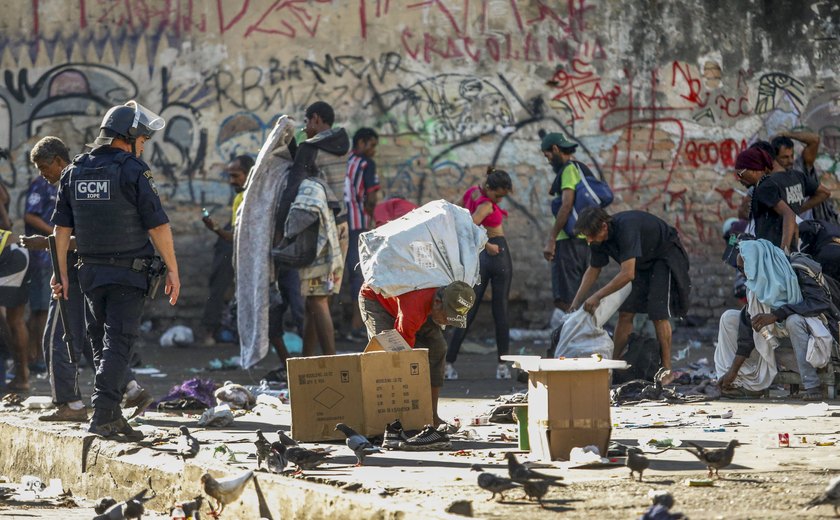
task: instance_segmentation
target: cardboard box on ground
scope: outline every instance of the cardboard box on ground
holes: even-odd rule
[[[505,360],[514,361],[515,365],[529,373],[528,394],[528,433],[531,452],[544,461],[557,460],[568,460],[572,448],[593,445],[598,447],[602,457],[606,455],[611,433],[609,382],[611,369],[627,369],[626,362],[597,358],[541,359],[537,356],[503,356]]]
[[[292,435],[297,440],[311,442],[344,438],[343,434],[334,430],[336,423],[343,422],[365,436],[383,435],[386,424],[399,419],[405,429],[419,429],[432,422],[430,374],[427,349],[411,349],[396,330],[387,330],[372,338],[363,353],[303,358],[290,358],[287,363],[292,419]]]

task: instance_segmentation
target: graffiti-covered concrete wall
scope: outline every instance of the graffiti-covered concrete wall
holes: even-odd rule
[[[736,154],[753,140],[805,126],[821,135],[822,145],[818,166],[825,172],[824,182],[836,192],[840,151],[840,87],[838,83],[840,20],[837,4],[820,0],[780,2],[750,1],[472,0],[0,0],[4,15],[0,20],[0,146],[10,157],[0,163],[0,175],[19,200],[34,172],[26,153],[40,136],[57,134],[78,151],[95,135],[100,117],[110,105],[134,98],[162,114],[169,122],[146,153],[171,212],[182,257],[187,304],[201,302],[212,240],[196,218],[202,205],[222,215],[231,196],[221,169],[232,154],[255,153],[278,113],[301,117],[305,106],[318,98],[330,102],[351,132],[363,124],[377,128],[382,136],[377,165],[385,190],[422,202],[441,197],[454,200],[492,164],[514,173],[515,192],[506,203],[511,213],[508,225],[516,271],[512,296],[527,320],[544,321],[549,294],[547,266],[540,253],[550,222],[547,191],[553,176],[538,149],[538,130],[562,131],[580,144],[578,156],[612,184],[618,199],[611,209],[645,208],[678,227],[694,259],[697,314],[711,316],[729,290],[719,261],[721,222],[734,214],[741,196],[730,172]],[[195,318],[201,310],[190,304],[179,310],[181,318]]]

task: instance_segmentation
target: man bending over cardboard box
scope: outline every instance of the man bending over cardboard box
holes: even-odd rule
[[[444,362],[447,346],[442,331],[445,326],[449,325],[461,328],[466,328],[466,315],[475,302],[475,293],[469,285],[460,281],[455,281],[444,287],[414,290],[391,298],[386,298],[376,292],[365,283],[362,287],[359,297],[359,307],[369,338],[386,330],[393,329],[397,330],[410,347],[428,348],[431,382],[433,419],[435,428],[445,422],[438,416],[438,401],[440,390],[443,385]]]

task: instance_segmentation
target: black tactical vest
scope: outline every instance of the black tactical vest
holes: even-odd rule
[[[97,161],[88,154],[84,154],[74,159],[72,170],[67,172],[70,200],[74,221],[74,232],[76,239],[78,253],[82,255],[117,255],[142,248],[148,242],[148,233],[143,227],[137,207],[124,196],[120,184],[121,171],[123,164],[131,155],[122,153],[115,155],[114,160],[95,167]]]

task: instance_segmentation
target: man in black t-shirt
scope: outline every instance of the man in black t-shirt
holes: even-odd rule
[[[585,310],[592,313],[604,297],[615,293],[632,281],[632,291],[619,309],[619,318],[614,337],[614,359],[620,358],[633,328],[633,319],[636,313],[646,313],[653,322],[659,344],[663,368],[671,369],[671,326],[669,318],[685,316],[688,308],[690,288],[688,256],[682,246],[676,230],[658,217],[643,211],[624,211],[611,216],[598,206],[581,211],[574,232],[584,235],[590,247],[590,261],[572,305],[573,310],[582,304]],[[599,276],[601,269],[609,263],[610,257],[620,264],[620,272],[602,288],[584,300]],[[665,385],[673,379],[669,374],[662,380]]]
[[[743,151],[737,156],[735,164],[737,181],[747,187],[753,187],[753,193],[750,203],[749,217],[754,225],[754,233],[757,238],[762,238],[789,252],[796,234],[796,213],[787,200],[791,201],[797,209],[801,209],[806,191],[811,192],[811,187],[803,188],[799,177],[787,172],[772,173],[773,161],[768,153],[759,148],[754,147]]]

